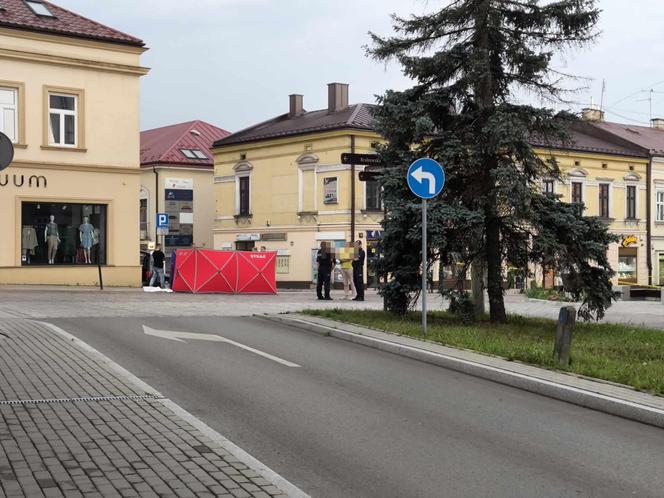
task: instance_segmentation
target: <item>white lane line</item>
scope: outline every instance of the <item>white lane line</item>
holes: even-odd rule
[[[253,353],[291,368],[301,368],[300,365],[278,357],[265,352],[237,342],[227,338],[214,334],[200,334],[188,332],[168,331],[155,329],[142,325],[144,334],[160,338],[185,343],[184,339],[209,341],[226,343]]]

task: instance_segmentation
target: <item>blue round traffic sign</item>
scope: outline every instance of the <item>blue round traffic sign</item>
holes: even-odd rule
[[[421,158],[412,163],[408,170],[407,177],[408,186],[413,193],[417,196],[424,199],[430,199],[439,195],[442,190],[445,183],[445,175],[443,167],[435,160],[428,158]]]

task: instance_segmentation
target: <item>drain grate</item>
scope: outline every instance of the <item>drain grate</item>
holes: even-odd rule
[[[0,405],[19,405],[42,404],[74,403],[79,402],[87,403],[104,401],[127,400],[157,400],[166,399],[162,396],[149,394],[147,395],[130,395],[112,396],[90,397],[69,398],[57,399],[18,400],[0,400]]]

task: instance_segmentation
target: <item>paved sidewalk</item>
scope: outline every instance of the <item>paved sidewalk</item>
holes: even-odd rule
[[[279,321],[315,332],[333,336],[386,351],[406,356],[438,365],[586,407],[664,428],[664,397],[654,396],[617,384],[566,373],[545,369],[476,352],[448,347],[432,342],[307,315],[291,314],[264,317],[274,321]]]
[[[161,395],[111,364],[102,356],[87,349],[80,343],[58,333],[46,324],[23,319],[3,319],[0,323],[0,496],[55,497],[107,496],[136,497],[172,496],[177,497],[284,497],[288,495],[276,486],[273,474],[228,442],[207,431]]]

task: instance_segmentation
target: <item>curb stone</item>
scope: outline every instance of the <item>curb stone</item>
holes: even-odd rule
[[[586,384],[586,388],[565,384],[515,371],[514,362],[494,357],[486,357],[494,364],[482,363],[483,355],[438,345],[440,349],[455,351],[473,358],[463,358],[439,351],[433,351],[423,348],[431,343],[413,339],[398,341],[402,337],[357,326],[316,317],[315,321],[303,315],[254,315],[258,318],[305,330],[324,336],[328,336],[381,350],[520,389],[587,408],[654,426],[664,429],[664,400],[624,387],[581,378],[576,379],[577,383]],[[627,393],[637,393],[647,398],[653,398],[653,405],[659,404],[662,408],[630,400],[619,396],[620,391]],[[545,374],[554,372],[524,364],[528,369],[535,368]],[[422,346],[412,345],[420,341]],[[597,392],[603,390],[612,392],[608,393]]]
[[[250,469],[258,473],[274,486],[292,498],[311,498],[310,496],[267,466],[239,447],[199,419],[171,400],[165,397],[157,390],[93,347],[57,326],[44,321],[34,320],[32,321],[46,327],[77,346],[88,354],[105,367],[113,371],[138,387],[148,395],[154,396],[157,402],[162,404],[177,416],[192,426],[221,447]]]

